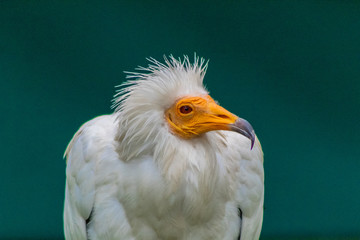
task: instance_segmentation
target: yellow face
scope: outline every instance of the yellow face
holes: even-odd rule
[[[172,132],[177,135],[184,138],[192,138],[209,131],[218,130],[229,130],[234,131],[233,126],[238,117],[220,106],[208,95],[206,95],[199,97],[184,97],[176,101],[165,113],[165,117],[169,125]]]

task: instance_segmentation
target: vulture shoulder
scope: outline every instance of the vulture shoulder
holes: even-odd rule
[[[229,168],[233,177],[233,185],[236,190],[235,199],[235,203],[238,210],[238,215],[240,219],[240,235],[238,239],[242,240],[255,239],[259,239],[262,225],[263,215],[264,189],[264,181],[263,154],[261,146],[257,136],[252,150],[249,148],[250,144],[247,138],[233,132],[225,131],[221,132],[225,136],[228,150],[223,152],[223,157],[225,158]]]
[[[97,166],[99,162],[100,157],[107,148],[114,145],[114,137],[116,125],[116,115],[103,115],[95,118],[87,122],[77,131],[68,145],[64,155],[67,164],[66,173],[65,206],[64,204],[64,230],[66,239],[74,239],[78,240],[87,239],[87,224],[89,223],[95,199],[95,178]]]

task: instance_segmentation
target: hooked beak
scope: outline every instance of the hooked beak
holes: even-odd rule
[[[230,130],[233,131],[237,132],[250,139],[251,143],[251,148],[252,150],[255,140],[255,133],[251,125],[247,120],[240,118],[239,118],[232,124],[230,124]]]
[[[224,130],[233,131],[238,133],[248,138],[251,142],[251,149],[253,148],[255,140],[255,133],[253,128],[247,120],[240,118],[217,104],[208,96],[209,102],[207,105],[207,114],[202,115],[203,121],[207,123],[205,125],[207,128],[207,130]]]

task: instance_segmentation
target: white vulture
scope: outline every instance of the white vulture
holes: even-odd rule
[[[64,230],[66,239],[81,240],[89,239],[94,240],[153,240],[157,239],[202,240],[216,239],[221,240],[250,240],[259,239],[263,216],[264,186],[263,153],[259,142],[251,125],[245,120],[236,116],[220,106],[209,95],[203,84],[203,80],[207,66],[204,59],[196,57],[192,64],[186,56],[182,59],[176,59],[170,55],[163,64],[151,58],[149,66],[139,68],[140,73],[130,73],[129,80],[115,96],[114,100],[115,110],[113,114],[96,117],[80,127],[64,152],[67,159],[64,213]]]

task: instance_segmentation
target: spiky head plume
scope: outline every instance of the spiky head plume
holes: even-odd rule
[[[168,58],[164,57],[166,63],[162,63],[152,58],[146,59],[151,63],[146,67],[138,67],[139,72],[129,72],[127,77],[128,81],[118,86],[120,89],[114,97],[113,104],[113,108],[115,108],[115,112],[119,114],[119,129],[121,129],[118,135],[124,146],[128,144],[128,148],[125,148],[121,151],[125,151],[127,156],[139,155],[141,151],[147,149],[147,140],[157,138],[164,131],[168,132],[163,134],[170,134],[164,120],[164,111],[172,105],[178,99],[184,96],[199,95],[209,94],[203,85],[203,80],[207,67],[207,62],[202,58],[200,58],[195,55],[193,64],[186,55],[183,59],[175,59],[172,55]],[[141,145],[144,149],[131,152],[131,146]]]

